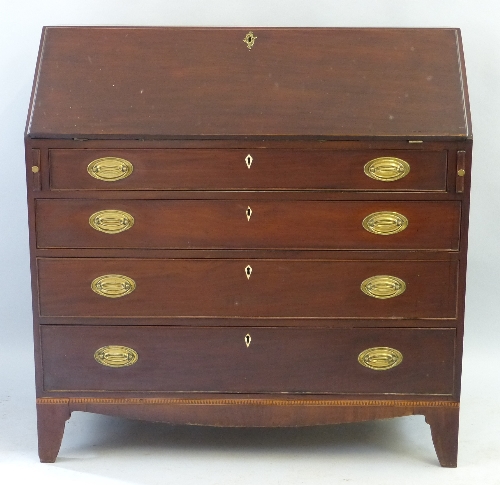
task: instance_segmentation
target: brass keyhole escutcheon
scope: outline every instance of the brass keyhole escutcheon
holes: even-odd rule
[[[249,154],[245,157],[245,162],[247,166],[248,169],[250,169],[253,161],[253,157]]]
[[[247,220],[250,221],[250,219],[252,214],[252,210],[249,205],[246,211]]]
[[[250,277],[252,273],[252,267],[249,265],[248,264],[245,268],[245,273],[247,277],[247,279],[250,279]]]
[[[253,47],[255,40],[256,38],[257,40],[257,36],[254,36],[253,32],[251,30],[245,37],[243,40],[247,45],[247,48],[250,49]]]
[[[245,343],[247,348],[249,347],[251,342],[251,338],[250,334],[246,334],[245,337]]]

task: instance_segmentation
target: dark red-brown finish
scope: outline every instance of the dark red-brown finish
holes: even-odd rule
[[[115,200],[37,200],[37,244],[39,248],[124,248],[225,249],[416,249],[458,250],[459,245],[460,202],[417,202],[381,201],[343,202],[317,201],[235,201],[199,200],[193,201]],[[371,214],[383,211],[399,212],[410,221],[406,230],[390,235],[380,235],[372,233],[363,228],[362,221]],[[92,214],[107,209],[125,211],[134,217],[134,226],[118,234],[107,234],[90,227],[89,218]],[[247,217],[248,206],[251,210],[250,222]]]
[[[390,329],[247,328],[95,327],[90,335],[86,326],[44,326],[42,330],[43,362],[45,371],[44,390],[147,391],[163,391],[249,393],[286,392],[290,393],[429,394],[452,395],[455,329]],[[378,371],[362,366],[358,361],[358,355],[366,349],[380,346],[398,349],[404,356],[401,364],[389,370]],[[139,357],[136,363],[127,367],[113,368],[98,363],[94,358],[94,352],[105,345],[121,345],[135,349]],[[245,345],[245,337],[248,333],[251,337],[250,346]]]
[[[50,150],[50,182],[52,190],[273,190],[353,190],[398,191],[403,190],[446,191],[446,174],[447,152],[443,151],[371,150],[367,151],[257,149],[240,150],[151,150]],[[399,180],[388,182],[372,179],[365,174],[364,167],[368,161],[382,157],[394,157],[402,159],[410,165],[410,172]],[[133,164],[133,172],[127,178],[111,182],[99,180],[88,174],[87,167],[94,160],[109,156],[122,158]],[[249,169],[245,159],[250,154],[252,158]]]
[[[453,468],[457,466],[458,442],[459,420],[459,408],[452,409],[436,408],[427,410],[425,416],[426,422],[430,425],[432,437],[436,453],[441,466]]]
[[[194,317],[311,318],[456,318],[456,311],[458,266],[456,262],[444,261],[332,261],[256,260],[177,260],[48,258],[38,260],[40,295],[40,315],[45,316],[118,316],[143,317],[152,316],[177,317],[190,316]],[[364,280],[373,276],[386,274],[402,279],[407,285],[404,294],[388,299],[372,298],[361,291],[360,286]],[[99,295],[90,288],[94,279],[105,274],[120,274],[132,278],[137,286],[133,292],[120,298],[111,298]],[[245,271],[247,264],[253,269],[248,279]]]
[[[70,413],[67,405],[61,404],[53,404],[47,405],[41,404],[37,404],[37,416],[38,448],[40,461],[43,463],[53,463],[59,452],[66,422],[70,417]]]
[[[32,280],[39,449],[41,462],[54,462],[60,446],[65,422],[75,410],[178,424],[225,426],[300,426],[352,422],[418,414],[426,417],[441,466],[456,466],[464,316],[472,134],[463,52],[459,29],[137,28],[44,28],[25,133]],[[372,271],[404,278],[408,289],[394,300],[376,300],[361,293],[359,280],[373,275]],[[369,212],[398,211],[410,219],[407,230],[392,236],[377,236],[362,230],[361,221]],[[135,216],[134,228],[116,235],[100,234],[87,224],[91,213],[105,209],[123,209]],[[112,271],[134,277],[138,288],[128,296],[114,300],[95,294],[89,286],[93,278]],[[401,157],[411,165],[410,174],[396,182],[379,182],[364,175],[366,161],[385,156]],[[403,364],[387,371],[371,371],[356,362],[362,346],[392,346],[403,352]],[[102,182],[88,175],[87,166],[93,159],[108,156],[129,159],[135,167],[131,176],[116,182]],[[112,369],[97,364],[92,355],[100,345],[128,345],[139,351],[139,361],[131,367]],[[250,51],[242,40],[251,29],[257,38]],[[243,270],[248,263],[254,268],[248,281]],[[251,346],[246,348],[244,334],[251,333]],[[244,162],[247,154],[253,156],[250,170]],[[245,218],[248,205],[253,210],[250,222]]]
[[[384,137],[466,137],[470,134],[463,102],[463,79],[457,60],[459,38],[456,29],[296,29],[242,28],[223,29],[141,28],[46,28],[43,35],[42,59],[28,132],[31,137],[100,138],[118,137],[145,138],[297,137],[351,138]],[[250,29],[258,39],[250,51],[242,40]]]

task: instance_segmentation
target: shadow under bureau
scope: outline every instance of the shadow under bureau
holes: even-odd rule
[[[35,345],[39,451],[41,462],[54,462],[59,451],[65,424],[74,410],[157,421],[216,426],[301,426],[360,421],[422,414],[430,426],[437,455],[442,466],[456,466],[472,138],[460,33],[455,29],[388,29],[64,28],[50,27],[43,30],[25,139],[26,152]]]

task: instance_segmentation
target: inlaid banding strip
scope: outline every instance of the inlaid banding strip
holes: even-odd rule
[[[161,398],[142,398],[37,398],[36,403],[40,405],[83,404],[124,405],[180,405],[221,406],[244,405],[267,406],[344,406],[348,407],[352,406],[409,407],[442,407],[459,408],[461,403],[454,401],[407,401],[401,400],[397,401],[393,400],[332,400],[326,399],[322,400],[314,399],[285,399],[281,400],[273,399],[231,399],[227,398],[211,399]]]

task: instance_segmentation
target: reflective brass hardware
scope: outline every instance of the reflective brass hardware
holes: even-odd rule
[[[250,277],[252,273],[252,269],[250,265],[247,265],[245,268],[245,273],[247,277],[247,279],[250,279]]]
[[[395,349],[387,347],[373,347],[365,350],[359,354],[358,361],[360,364],[373,370],[388,370],[401,364],[403,357],[402,353]]]
[[[39,168],[38,166],[32,166],[32,172],[34,173],[38,173],[40,169]]]
[[[410,165],[405,161],[401,159],[393,157],[380,157],[367,162],[364,167],[364,173],[371,178],[379,181],[388,182],[392,182],[400,179],[406,176],[410,171]]]
[[[408,140],[408,143],[413,144],[418,144],[423,143],[423,140]]]
[[[87,170],[90,175],[95,178],[103,181],[112,182],[126,178],[133,172],[133,167],[132,163],[125,159],[113,157],[103,157],[105,158],[100,158],[93,161],[88,165]]]
[[[251,30],[245,37],[243,40],[247,45],[248,49],[250,49],[253,47],[255,40],[256,38],[257,40],[257,36],[254,36],[253,32]]]
[[[249,154],[245,157],[245,161],[248,169],[250,169],[253,161],[253,157]]]
[[[396,212],[383,211],[373,213],[364,218],[362,222],[363,228],[369,232],[379,235],[393,235],[406,229],[409,223],[407,218],[403,215]]]
[[[105,366],[118,368],[119,367],[124,367],[132,365],[138,361],[138,353],[134,350],[128,347],[114,345],[110,345],[99,348],[94,354],[95,360],[100,364]]]
[[[126,212],[118,210],[104,210],[95,213],[90,216],[89,221],[90,226],[96,230],[109,234],[116,234],[129,229],[134,225],[134,220],[133,216]]]
[[[464,177],[466,173],[466,162],[467,164],[466,152],[463,150],[458,150],[457,153],[457,161],[456,159],[457,167],[456,165],[457,171],[456,184],[455,188],[457,193],[463,193],[465,189],[465,179]]]
[[[99,276],[91,282],[91,287],[94,292],[102,296],[110,298],[117,298],[125,296],[129,294],[135,290],[136,284],[133,279],[123,275],[111,274]]]
[[[401,295],[406,289],[406,285],[404,281],[397,277],[386,275],[375,275],[363,281],[360,286],[361,290],[368,296],[379,299],[386,299],[395,297]]]
[[[251,342],[251,338],[250,334],[246,334],[248,335],[245,335],[245,343],[247,348],[249,347]]]
[[[247,220],[250,221],[251,215],[252,215],[252,211],[250,207],[251,206],[249,206],[246,211]]]

